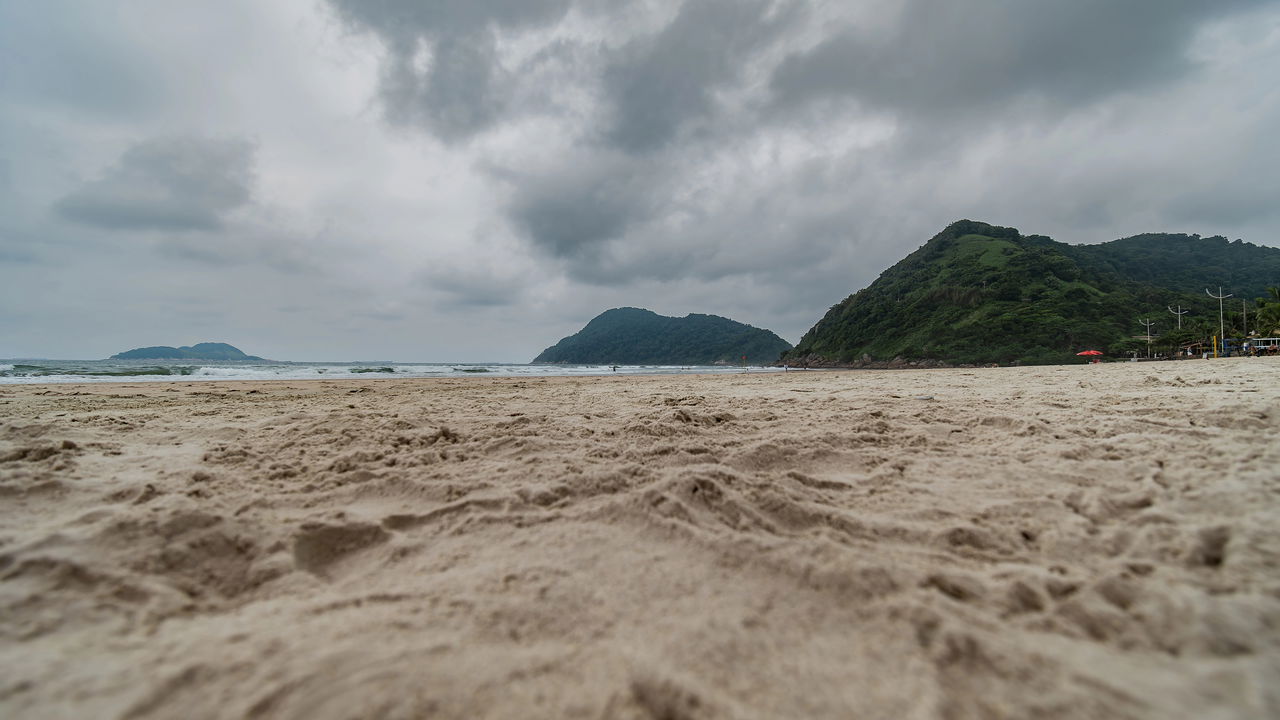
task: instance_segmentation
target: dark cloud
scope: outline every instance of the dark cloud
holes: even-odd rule
[[[570,7],[570,0],[436,0],[432,2],[413,0],[330,0],[330,4],[337,9],[342,17],[360,28],[372,30],[399,42],[410,43],[424,37],[433,38],[451,34],[465,34],[489,28],[516,29],[546,25],[561,19]]]
[[[999,0],[961,5],[911,0],[876,15],[838,17],[803,2],[709,0],[671,3],[661,20],[631,27],[603,21],[607,41],[570,40],[552,31],[574,10],[567,2],[542,2],[516,8],[506,3],[431,6],[332,0],[350,26],[375,34],[386,49],[379,97],[393,120],[415,124],[445,141],[470,138],[538,114],[554,116],[558,109],[521,90],[535,78],[544,98],[574,87],[591,100],[581,128],[555,119],[563,151],[530,163],[503,159],[492,176],[509,187],[504,208],[511,229],[578,281],[604,285],[683,276],[708,281],[735,276],[773,277],[784,268],[815,270],[843,244],[859,243],[869,217],[904,211],[897,198],[928,196],[946,182],[918,168],[964,161],[957,157],[1002,128],[1033,133],[1042,116],[1017,109],[1021,99],[1070,113],[1113,96],[1173,82],[1194,70],[1189,44],[1205,22],[1256,4],[1243,0],[1211,6],[1189,0],[1060,3]],[[860,153],[823,147],[824,139],[877,122],[893,123],[884,140]],[[504,65],[499,48],[516,40],[540,49]],[[954,201],[938,200],[940,222],[971,213]],[[785,152],[788,143],[810,146],[822,156],[802,163]],[[1095,210],[1095,226],[1112,215],[1096,201],[1086,187],[1078,197]],[[595,4],[581,16],[613,18],[626,10]],[[562,64],[536,64],[551,54]],[[944,131],[912,133],[920,125]],[[771,147],[764,160],[745,161]],[[823,105],[830,98],[853,104]]]
[[[516,33],[551,24],[563,17],[570,5],[569,0],[450,0],[426,3],[409,0],[382,0],[376,3],[359,0],[331,0],[331,4],[354,30],[373,33],[382,41],[386,54],[381,81],[381,97],[389,119],[398,123],[423,123],[444,140],[463,140],[494,125],[507,111],[517,78],[500,63],[497,52],[498,33]]]
[[[568,83],[603,99],[598,126],[587,134],[592,141],[633,153],[649,152],[665,145],[681,130],[713,115],[716,88],[734,85],[753,55],[777,40],[803,15],[804,2],[780,3],[775,0],[701,0],[679,4],[669,21],[618,44],[543,36],[533,39],[544,50],[517,62],[503,64],[498,47],[561,22],[572,8],[587,17],[620,16],[630,10],[625,3],[559,0],[528,2],[449,2],[425,4],[410,1],[365,3],[354,0],[329,0],[344,21],[355,30],[374,34],[387,52],[381,69],[380,98],[389,119],[400,124],[418,123],[445,141],[464,140],[529,112],[555,113],[558,109],[544,101]],[[571,56],[579,66],[562,68],[559,76],[547,77],[544,68],[551,57]]]
[[[1055,105],[1087,102],[1115,92],[1132,91],[1181,76],[1193,66],[1187,54],[1190,39],[1204,21],[1241,8],[1264,4],[1263,0],[1239,0],[1207,3],[1196,0],[1076,0],[1072,2],[1013,0],[959,3],[907,0],[895,21],[855,25],[825,38],[813,48],[790,55],[774,72],[771,83],[778,104],[792,107],[834,95],[913,114],[940,113],[965,109],[998,116],[1001,103],[1026,95]],[[945,115],[932,118],[944,123],[956,119]]]
[[[664,146],[686,125],[713,114],[714,90],[738,79],[746,66],[746,61],[777,38],[801,14],[802,2],[779,6],[767,0],[703,0],[685,3],[672,21],[654,35],[634,39],[612,56],[601,81],[609,102],[609,125],[603,136],[609,144],[631,153],[651,152]]]
[[[253,147],[244,140],[179,137],[144,141],[129,148],[115,164],[105,170],[99,178],[86,183],[56,203],[55,211],[67,220],[108,230],[212,231],[221,228],[227,214],[251,201],[253,180]]]
[[[601,245],[624,236],[631,223],[647,217],[651,210],[648,206],[654,178],[650,176],[652,170],[642,162],[612,153],[595,152],[578,154],[545,172],[516,176],[516,190],[508,211],[511,222],[538,247],[555,258],[575,257],[583,260]]]

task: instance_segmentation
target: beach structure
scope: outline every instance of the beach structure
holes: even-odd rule
[[[1249,346],[1259,353],[1274,354],[1280,353],[1280,337],[1268,337],[1264,338],[1252,338],[1248,340]]]

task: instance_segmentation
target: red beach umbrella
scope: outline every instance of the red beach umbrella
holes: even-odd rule
[[[1104,354],[1103,352],[1096,350],[1086,350],[1075,354],[1078,356],[1099,356]]]

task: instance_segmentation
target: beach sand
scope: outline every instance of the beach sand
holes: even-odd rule
[[[0,387],[0,715],[9,718],[885,718],[1255,718],[1280,716],[1280,358],[1020,368],[592,378],[153,383]]]

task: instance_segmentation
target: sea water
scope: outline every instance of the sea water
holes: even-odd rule
[[[776,372],[782,368],[727,366],[700,366],[553,364],[340,362],[271,362],[259,363],[200,361],[159,361],[0,359],[0,384],[169,381],[248,380],[287,380],[390,377],[399,378],[482,377],[524,377],[663,374],[743,373]]]

